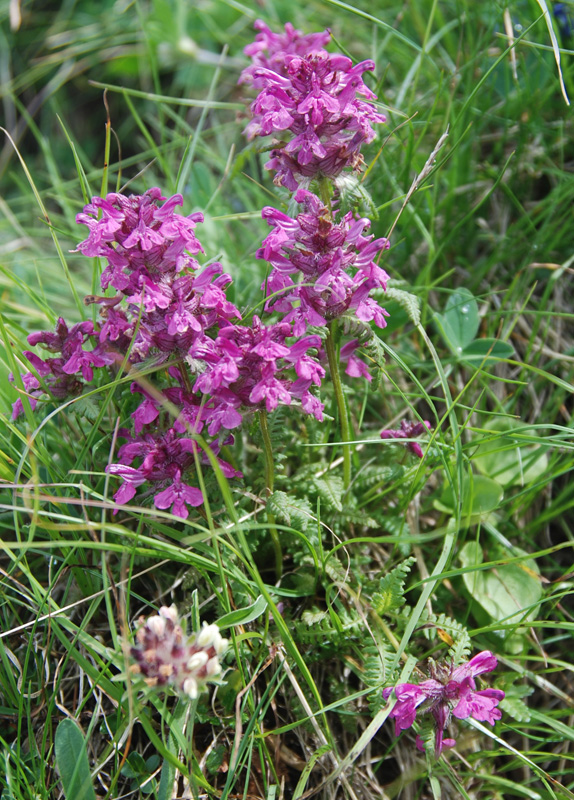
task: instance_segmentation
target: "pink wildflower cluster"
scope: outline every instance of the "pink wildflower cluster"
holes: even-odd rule
[[[322,48],[329,40],[328,32],[304,37],[288,25],[283,35],[274,34],[260,21],[255,24],[259,31],[256,41],[244,51],[253,58],[253,64],[243,71],[239,81],[252,84],[259,94],[251,106],[253,118],[245,130],[247,138],[290,132],[290,140],[273,149],[266,167],[276,171],[276,182],[295,192],[302,180],[321,175],[334,178],[347,167],[357,169],[362,163],[360,148],[374,139],[375,132],[371,124],[385,122],[385,116],[377,112],[371,101],[377,98],[362,80],[363,72],[374,70],[374,62],[367,60],[354,66],[349,58],[340,54],[331,54]]]
[[[336,220],[337,212],[298,184],[300,179],[334,177],[347,166],[358,166],[360,146],[374,138],[373,123],[385,120],[369,101],[375,97],[362,81],[362,73],[373,68],[372,61],[354,65],[345,56],[327,54],[328,31],[307,36],[287,25],[284,33],[274,34],[260,21],[256,41],[245,50],[254,60],[240,78],[259,89],[249,136],[291,131],[290,141],[271,155],[282,183],[298,192],[294,198],[304,209],[295,219],[268,207],[262,213],[273,229],[256,255],[271,262],[265,311],[279,315],[279,321],[266,324],[257,316],[246,322],[225,293],[232,279],[217,262],[201,267],[195,256],[204,252],[195,232],[203,214],[182,215],[176,210],[184,201],[180,194],[165,199],[158,187],[139,195],[115,193],[93,198],[76,218],[89,234],[76,251],[105,261],[100,284],[106,295],[85,298],[100,307],[99,323],[83,322],[70,328],[59,318],[55,331],[30,335],[29,343],[42,345],[57,357],[44,360],[28,350],[25,354],[33,369],[22,378],[33,407],[44,392],[58,400],[81,394],[94,377],[94,369],[155,365],[154,386],[134,380],[130,390],[140,401],[131,415],[133,427],[119,430],[124,441],[107,472],[123,481],[113,497],[120,504],[152,496],[155,506],[185,518],[190,507],[203,503],[202,492],[189,480],[197,458],[205,462],[208,455],[200,450],[193,434],[211,437],[208,446],[216,458],[222,445],[234,441],[229,432],[241,426],[245,413],[261,410],[272,412],[280,405],[298,405],[306,413],[323,420],[323,405],[317,393],[325,374],[320,336],[309,333],[309,326],[325,326],[346,314],[384,328],[386,312],[370,295],[372,290],[386,287],[387,275],[372,259],[389,244],[368,234],[369,220],[346,213]],[[342,345],[340,356],[348,375],[370,377],[367,365],[357,357],[358,339]],[[222,471],[231,478],[241,474],[221,460]],[[19,400],[12,411],[15,419],[24,410]]]
[[[383,690],[383,699],[388,699],[393,692],[397,700],[389,716],[395,719],[395,732],[397,736],[404,730],[412,726],[418,712],[432,714],[436,726],[435,747],[435,755],[439,757],[444,747],[453,747],[456,743],[455,739],[444,738],[444,732],[452,716],[461,719],[472,718],[492,724],[501,717],[501,712],[497,705],[506,696],[503,691],[495,689],[476,690],[475,676],[494,670],[497,665],[497,658],[489,651],[481,651],[468,662],[455,667],[449,665],[431,664],[431,677],[419,684],[400,684]],[[417,748],[424,749],[421,738],[417,735]]]
[[[286,321],[266,326],[255,315],[250,327],[234,325],[221,328],[215,341],[204,342],[205,350],[192,350],[193,355],[205,360],[210,367],[197,378],[195,388],[214,397],[222,413],[231,416],[238,407],[264,407],[270,412],[276,409],[279,403],[289,406],[293,399],[300,400],[303,410],[321,420],[323,405],[309,390],[312,385],[320,386],[326,370],[309,354],[320,347],[320,336],[305,336],[291,345],[286,342],[294,333],[291,325]],[[210,431],[214,433],[220,428],[219,420]],[[293,381],[290,374],[293,369],[298,377]]]
[[[85,382],[90,382],[93,378],[93,369],[111,363],[109,356],[104,348],[97,344],[98,336],[93,324],[89,321],[76,324],[69,329],[64,319],[59,317],[54,332],[43,331],[30,334],[27,341],[31,346],[40,345],[57,357],[42,359],[31,351],[23,351],[24,355],[35,371],[24,374],[22,380],[30,401],[31,409],[35,408],[39,399],[47,390],[58,401],[81,393]],[[12,419],[15,420],[24,411],[20,397],[13,405]],[[91,349],[84,349],[88,343],[97,345]]]
[[[219,660],[227,648],[228,641],[222,638],[216,625],[203,624],[202,630],[196,635],[186,636],[175,605],[161,607],[158,614],[147,618],[140,618],[135,644],[128,650],[135,663],[130,668],[131,673],[141,675],[149,687],[170,685],[193,699],[197,698],[199,692],[208,680],[215,678],[221,671]]]
[[[33,333],[28,340],[31,345],[39,344],[59,357],[44,360],[29,350],[24,353],[35,371],[22,376],[33,407],[45,391],[58,400],[77,395],[94,379],[94,368],[116,367],[126,360],[131,367],[151,358],[156,366],[169,359],[171,365],[162,373],[156,373],[162,388],[155,386],[152,394],[135,380],[130,392],[143,398],[132,414],[133,430],[122,428],[119,434],[126,440],[107,471],[123,480],[113,498],[119,503],[129,503],[140,491],[140,500],[152,495],[155,506],[186,519],[189,507],[203,503],[202,491],[189,483],[187,476],[193,471],[196,457],[208,461],[189,432],[217,437],[209,446],[216,456],[222,443],[234,441],[227,432],[241,425],[245,411],[261,409],[273,410],[280,404],[299,403],[305,412],[322,419],[322,403],[309,389],[320,384],[325,370],[311,353],[319,353],[320,337],[308,336],[293,342],[293,326],[287,322],[265,326],[256,316],[250,325],[242,323],[238,309],[225,297],[231,279],[216,262],[201,269],[193,255],[204,251],[194,232],[203,215],[181,216],[175,208],[183,202],[180,194],[166,200],[156,187],[140,195],[109,194],[106,198],[93,198],[76,220],[89,228],[89,237],[78,245],[78,252],[107,261],[101,277],[102,289],[116,289],[114,297],[89,296],[86,301],[100,306],[100,323],[82,322],[70,328],[59,318],[55,332]],[[227,478],[241,475],[221,459],[220,465]],[[24,410],[19,399],[12,410],[15,419]],[[167,405],[177,408],[177,417],[163,411]]]
[[[265,309],[284,313],[283,321],[293,323],[295,335],[302,335],[309,326],[324,326],[346,314],[352,314],[363,323],[374,321],[378,327],[385,327],[387,313],[370,295],[372,289],[385,288],[389,275],[373,261],[377,253],[389,247],[388,240],[366,235],[371,222],[364,218],[355,218],[351,211],[335,222],[330,211],[318,197],[306,190],[300,188],[294,199],[303,205],[303,211],[294,219],[273,208],[264,208],[262,214],[273,230],[263,242],[256,257],[269,261],[273,268],[265,285],[268,298]]]
[[[105,320],[100,333],[100,342],[115,343],[120,351],[129,346],[131,363],[147,358],[151,353],[163,360],[174,355],[185,356],[193,343],[212,327],[240,319],[239,311],[226,299],[225,290],[231,279],[216,262],[200,270],[198,262],[190,255],[204,251],[194,233],[197,223],[204,221],[201,213],[184,216],[174,210],[183,203],[182,195],[174,195],[161,205],[165,199],[158,188],[153,188],[141,195],[124,196],[116,193],[108,194],[106,198],[94,198],[77,217],[77,222],[89,227],[89,237],[78,245],[78,250],[88,256],[105,258],[108,264],[101,277],[102,288],[114,287],[119,293],[113,298],[91,298],[102,306],[102,316]],[[122,299],[127,305],[120,306]]]

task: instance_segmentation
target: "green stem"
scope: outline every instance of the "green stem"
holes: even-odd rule
[[[332,209],[331,200],[333,188],[331,183],[329,179],[325,176],[321,176],[318,181],[319,193],[321,200],[326,207],[330,218],[332,217]]]
[[[349,488],[351,480],[351,450],[348,442],[351,440],[348,410],[343,390],[339,369],[339,365],[336,352],[334,338],[334,334],[336,330],[336,321],[331,321],[328,326],[329,331],[325,343],[325,347],[328,359],[330,372],[335,394],[338,411],[342,442],[343,442],[343,457],[344,485],[345,491]]]
[[[265,481],[267,498],[272,495],[274,486],[274,465],[272,445],[268,427],[267,414],[266,410],[260,410],[259,415],[260,427],[262,436],[265,462]],[[269,530],[273,543],[275,551],[275,564],[277,581],[282,577],[282,564],[283,560],[281,544],[279,535],[275,525],[275,519],[273,513],[267,512],[267,517],[269,525]]]

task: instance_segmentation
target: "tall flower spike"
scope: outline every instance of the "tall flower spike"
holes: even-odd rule
[[[251,83],[260,93],[251,106],[253,118],[244,131],[248,138],[290,132],[291,138],[287,143],[273,150],[266,168],[277,170],[275,182],[295,191],[301,182],[320,174],[333,178],[347,167],[358,169],[362,162],[360,148],[374,139],[375,133],[372,125],[387,121],[369,101],[377,98],[362,80],[363,72],[374,70],[374,62],[367,60],[353,66],[352,60],[340,54],[331,54],[316,46],[322,44],[321,33],[309,42],[309,37],[297,37],[287,31],[285,41],[265,28],[249,52],[254,58],[254,64],[243,72],[240,80]],[[270,59],[261,54],[269,50]]]
[[[170,685],[193,699],[197,698],[199,692],[206,682],[215,677],[221,672],[220,657],[228,647],[228,640],[222,638],[216,625],[204,623],[200,633],[189,636],[185,634],[176,606],[161,607],[158,614],[147,618],[140,618],[135,643],[129,650],[131,656],[135,663],[130,667],[131,674],[141,674],[149,687]]]
[[[506,696],[503,691],[494,689],[476,690],[475,676],[494,670],[497,665],[497,658],[489,651],[481,651],[469,661],[458,666],[431,663],[430,670],[431,677],[419,684],[400,684],[383,690],[383,698],[388,699],[394,690],[397,701],[389,716],[395,719],[395,732],[397,736],[404,730],[412,726],[418,713],[431,713],[434,719],[436,728],[435,743],[435,754],[437,758],[445,747],[453,747],[456,743],[455,739],[444,739],[444,732],[450,721],[451,715],[459,719],[472,718],[494,724],[501,716],[501,712],[497,705]],[[422,740],[417,736],[417,747],[424,750]]]

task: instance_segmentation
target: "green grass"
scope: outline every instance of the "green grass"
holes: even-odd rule
[[[68,717],[77,720],[86,738],[91,783],[98,797],[168,797],[177,777],[179,797],[349,798],[561,798],[574,796],[572,549],[574,516],[572,203],[574,198],[572,114],[562,97],[547,27],[536,0],[511,2],[509,9],[517,38],[515,82],[501,3],[439,0],[403,4],[385,0],[355,8],[342,2],[200,2],[23,4],[20,30],[10,30],[7,0],[0,5],[0,68],[4,117],[22,159],[7,140],[0,155],[0,480],[0,582],[0,785],[2,800],[62,797],[55,747],[57,726]],[[254,256],[269,228],[259,215],[266,204],[287,210],[289,198],[262,168],[266,156],[242,138],[249,92],[235,85],[258,15],[275,29],[289,20],[307,33],[330,27],[337,48],[378,65],[372,83],[389,123],[367,151],[365,185],[379,214],[371,230],[382,237],[396,224],[383,265],[392,277],[378,385],[344,379],[352,431],[352,488],[345,494],[335,393],[323,388],[329,418],[322,425],[284,409],[269,417],[276,489],[274,520],[283,551],[283,577],[277,582],[265,500],[263,440],[255,423],[225,453],[245,478],[231,483],[204,467],[208,507],[185,522],[149,507],[129,506],[113,516],[110,499],[118,484],[103,472],[111,457],[114,426],[131,412],[116,380],[100,386],[82,403],[40,404],[16,424],[9,419],[18,384],[8,383],[8,372],[25,372],[26,334],[53,326],[58,314],[74,322],[93,313],[81,300],[98,287],[98,270],[74,249],[85,233],[74,222],[87,197],[128,184],[133,193],[154,186],[185,195],[185,213],[202,209],[207,221],[197,231],[209,259],[217,258],[234,279],[229,298],[244,310],[257,307],[266,266]],[[500,667],[486,682],[508,693],[497,727],[456,721],[457,749],[432,765],[415,748],[412,730],[397,740],[381,699],[382,686],[423,676],[426,658],[447,659],[450,647],[459,652],[495,651]],[[260,596],[257,618],[247,612],[222,632],[232,640],[221,685],[200,696],[196,704],[143,693],[117,675],[127,670],[120,640],[129,636],[136,618],[175,601],[192,626],[252,606]],[[434,429],[423,461],[413,460],[399,443],[379,440],[379,432],[404,417],[430,419]],[[396,219],[411,184],[446,130],[449,134],[431,172]],[[566,88],[574,98],[573,40],[563,40],[562,66]],[[106,112],[101,85],[105,85],[112,129],[109,167],[104,169]],[[387,605],[380,599],[390,582],[395,588]],[[456,349],[477,341],[475,356]],[[481,341],[499,340],[492,353]]]

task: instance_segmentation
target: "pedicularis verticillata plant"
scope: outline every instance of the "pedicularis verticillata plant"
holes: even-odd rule
[[[46,358],[25,350],[31,371],[21,377],[27,395],[14,403],[13,418],[18,420],[25,406],[76,398],[102,373],[109,382],[128,372],[134,381],[116,386],[131,403],[131,417],[118,432],[123,441],[105,470],[121,482],[113,497],[118,505],[153,499],[154,506],[183,519],[206,501],[195,470],[216,458],[225,477],[241,481],[242,473],[218,456],[250,418],[257,415],[263,440],[267,494],[273,491],[273,462],[266,417],[282,405],[324,421],[324,401],[321,392],[327,373],[333,386],[343,450],[343,486],[347,493],[351,485],[351,426],[341,375],[372,380],[369,365],[357,351],[375,334],[370,324],[384,330],[388,314],[372,293],[387,290],[388,275],[378,263],[390,244],[370,234],[371,220],[341,208],[341,185],[353,180],[363,165],[362,147],[375,139],[377,126],[386,121],[363,77],[375,67],[371,60],[354,65],[348,57],[327,52],[329,32],[304,36],[290,25],[279,35],[258,21],[256,41],[245,50],[252,60],[238,81],[258,93],[251,105],[252,118],[244,132],[249,139],[272,136],[271,156],[265,167],[274,174],[274,182],[290,192],[294,216],[272,207],[263,208],[262,215],[272,229],[255,255],[272,267],[264,284],[261,315],[243,314],[225,295],[231,279],[217,262],[201,267],[195,256],[204,252],[196,233],[203,214],[181,215],[182,195],[166,198],[158,187],[130,196],[117,192],[94,198],[76,218],[89,232],[76,251],[105,263],[100,279],[103,296],[87,296],[86,303],[99,305],[99,321],[70,324],[59,318],[55,331],[31,334],[29,344],[42,346],[50,355]],[[206,679],[216,675],[226,643],[211,625],[189,640],[183,632],[175,607],[162,607],[158,615],[141,621],[130,655],[135,661],[133,669],[154,686],[170,685],[194,698]],[[417,711],[430,710],[436,723],[436,755],[451,741],[442,737],[451,714],[493,722],[501,715],[495,707],[504,694],[497,690],[475,691],[474,676],[493,669],[497,660],[489,653],[482,653],[467,664],[436,668],[429,681],[395,686],[397,733],[413,724]],[[415,438],[431,429],[428,422],[403,422],[400,431],[382,431],[382,438]],[[278,575],[281,569],[281,547],[271,514],[268,527],[276,549]],[[424,453],[418,442],[409,442],[409,450],[420,459]]]

